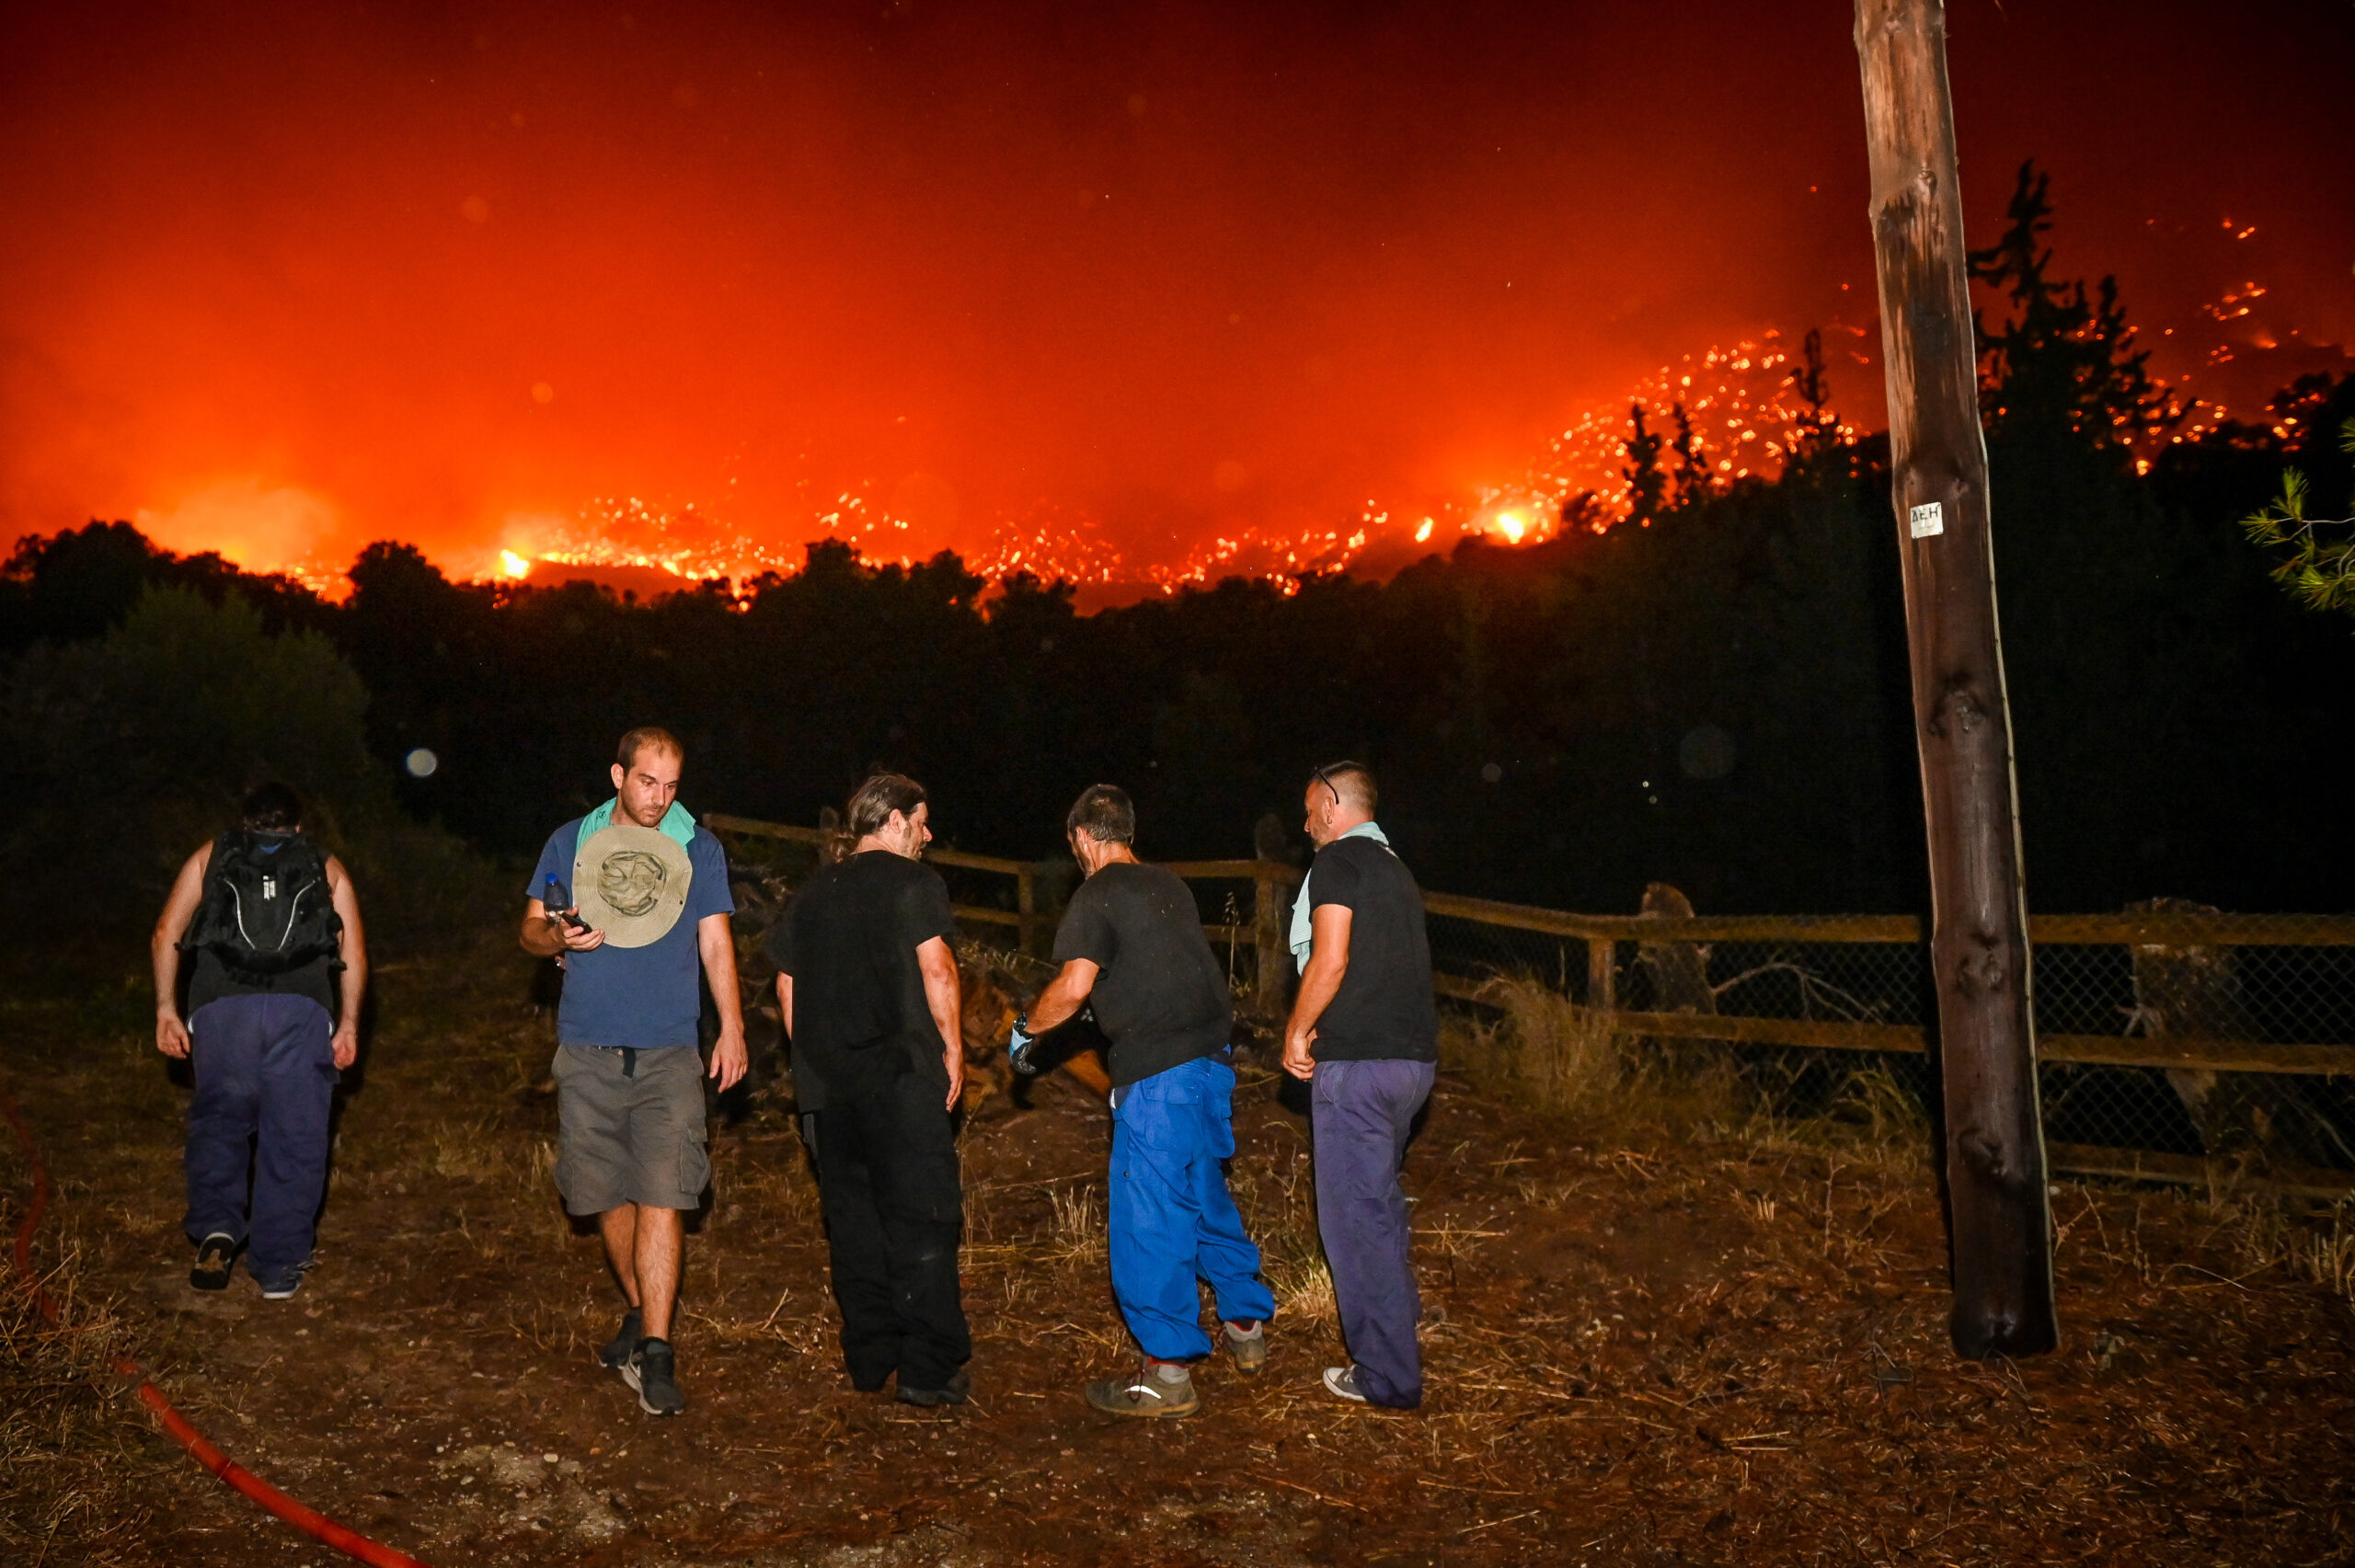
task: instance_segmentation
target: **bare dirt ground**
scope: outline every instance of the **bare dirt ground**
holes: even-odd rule
[[[1127,1423],[1092,1413],[1077,1391],[1131,1359],[1104,1275],[1100,1198],[1108,1119],[1097,1099],[1058,1077],[1020,1111],[998,1094],[964,1130],[976,1399],[932,1413],[852,1392],[840,1372],[811,1176],[781,1103],[715,1133],[713,1205],[691,1242],[679,1346],[687,1414],[656,1422],[592,1356],[618,1316],[595,1242],[563,1219],[552,1187],[551,1024],[533,1011],[527,962],[489,945],[468,963],[396,961],[383,972],[364,1076],[346,1103],[316,1271],[295,1300],[266,1304],[244,1272],[224,1296],[191,1293],[178,1226],[178,1089],[151,1047],[144,982],[73,958],[17,965],[0,998],[0,1080],[35,1127],[60,1196],[36,1247],[83,1338],[15,1322],[0,1347],[0,1561],[274,1567],[340,1560],[225,1490],[182,1456],[91,1362],[90,1344],[123,1344],[230,1456],[339,1519],[432,1563],[710,1565],[1862,1562],[2323,1563],[2355,1557],[2355,1382],[2343,1244],[2233,1202],[2066,1185],[2055,1198],[2064,1349],[2028,1364],[1960,1364],[1946,1348],[1943,1234],[1920,1143],[1812,1133],[1696,1135],[1538,1116],[1446,1072],[1407,1168],[1428,1311],[1429,1404],[1412,1415],[1337,1405],[1315,1380],[1341,1354],[1315,1258],[1305,1124],[1280,1104],[1263,1057],[1243,1074],[1235,1179],[1282,1301],[1268,1371],[1247,1382],[1222,1363],[1197,1374],[1206,1408],[1188,1422]],[[8,1231],[20,1217],[25,1172],[12,1147],[0,1154]]]

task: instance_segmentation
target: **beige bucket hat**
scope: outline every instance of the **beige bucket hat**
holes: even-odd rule
[[[661,831],[626,823],[613,823],[597,831],[578,848],[572,883],[580,920],[604,932],[607,944],[622,948],[647,946],[660,940],[671,931],[684,909],[692,879],[692,864],[685,848]]]

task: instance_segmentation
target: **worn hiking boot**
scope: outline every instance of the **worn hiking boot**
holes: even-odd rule
[[[600,1349],[598,1356],[599,1364],[608,1370],[619,1370],[624,1368],[644,1336],[642,1310],[633,1306],[626,1312],[618,1333]]]
[[[1323,1385],[1328,1391],[1340,1398],[1356,1402],[1369,1402],[1366,1394],[1360,1389],[1357,1379],[1358,1368],[1354,1365],[1347,1367],[1327,1368],[1322,1376]]]
[[[951,1376],[944,1387],[937,1389],[911,1388],[903,1379],[899,1384],[895,1396],[898,1402],[926,1408],[943,1405],[962,1405],[970,1399],[971,1380],[969,1372],[961,1368]]]
[[[1256,1374],[1265,1367],[1268,1357],[1268,1344],[1265,1322],[1255,1322],[1247,1333],[1230,1322],[1222,1324],[1224,1344],[1239,1373],[1247,1376]]]
[[[190,1285],[196,1289],[213,1291],[224,1290],[229,1282],[237,1246],[234,1238],[224,1232],[214,1232],[206,1236],[199,1247],[196,1258],[189,1276]]]
[[[639,1341],[632,1354],[620,1368],[622,1379],[638,1393],[641,1409],[651,1415],[665,1416],[680,1414],[686,1402],[675,1379],[675,1355],[672,1347],[665,1339],[647,1338]]]
[[[1098,1411],[1120,1416],[1153,1418],[1175,1418],[1193,1414],[1200,1406],[1190,1379],[1189,1369],[1182,1363],[1154,1362],[1147,1360],[1133,1378],[1107,1379],[1087,1384],[1085,1392],[1088,1403]]]

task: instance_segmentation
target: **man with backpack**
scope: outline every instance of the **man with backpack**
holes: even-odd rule
[[[356,1059],[359,1014],[366,980],[365,951],[356,891],[341,863],[302,831],[301,802],[288,786],[272,782],[253,789],[241,803],[240,825],[191,854],[175,882],[150,944],[157,996],[156,1047],[168,1058],[191,1059],[196,1087],[185,1130],[186,1233],[199,1250],[190,1284],[204,1291],[225,1288],[239,1251],[268,1300],[293,1297],[310,1264],[327,1170],[329,1112],[339,1073]]]

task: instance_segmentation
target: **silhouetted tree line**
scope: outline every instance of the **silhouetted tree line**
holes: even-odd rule
[[[840,542],[810,544],[805,571],[634,602],[597,588],[453,584],[408,544],[369,546],[339,605],[287,581],[159,551],[121,522],[23,543],[0,578],[0,636],[12,658],[11,713],[107,731],[107,747],[63,746],[91,773],[47,782],[84,815],[110,813],[186,754],[147,758],[117,687],[60,688],[61,649],[121,636],[144,592],[248,606],[249,635],[325,638],[365,689],[364,748],[406,809],[503,855],[527,854],[556,822],[598,797],[613,738],[633,723],[666,723],[688,743],[690,806],[809,822],[878,764],[925,780],[944,841],[996,853],[1051,857],[1068,800],[1098,779],[1135,791],[1151,855],[1248,854],[1263,813],[1293,826],[1307,768],[1343,754],[1372,761],[1384,779],[1384,820],[1427,887],[1576,908],[1632,910],[1645,882],[1666,878],[1715,911],[1899,910],[1920,905],[1920,816],[1885,444],[1838,440],[1817,355],[1805,357],[1797,393],[1812,409],[1782,477],[1717,484],[1695,453],[1638,424],[1627,443],[1632,484],[1649,522],[1511,549],[1470,540],[1383,583],[1311,577],[1293,592],[1244,579],[1083,617],[1068,588],[1018,577],[994,589],[948,553],[914,567],[865,566]],[[2349,857],[2315,826],[2340,818],[2355,751],[2355,643],[2338,618],[2303,614],[2267,579],[2268,560],[2236,528],[2293,463],[2329,494],[2350,480],[2333,432],[2355,409],[2355,378],[2303,381],[2275,400],[2291,435],[2257,424],[2164,447],[2145,475],[2126,443],[2173,418],[2144,376],[2114,292],[2048,280],[2043,189],[2025,173],[2011,231],[1976,262],[2009,314],[1984,336],[1998,574],[2033,907],[2093,910],[2167,895],[2246,910],[2347,909]],[[224,743],[201,766],[221,794],[266,760]],[[397,768],[419,746],[440,761],[422,780]]]

